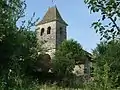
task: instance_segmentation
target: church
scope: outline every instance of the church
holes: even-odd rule
[[[50,58],[53,58],[54,56],[54,54],[59,45],[65,40],[67,39],[67,28],[68,24],[64,21],[59,12],[56,6],[55,6],[48,8],[48,10],[43,18],[40,22],[38,22],[36,26],[37,26],[37,35],[38,43],[42,41],[46,42],[43,45],[43,47],[47,49],[46,54],[50,55]],[[90,62],[91,62],[89,58],[87,59],[86,59],[84,63],[82,63],[76,64],[76,65],[73,72],[74,73],[78,75],[82,75],[86,73],[85,72],[90,75]]]
[[[37,37],[39,41],[46,41],[46,44],[45,42],[44,47],[49,51],[45,52],[50,55],[52,59],[54,52],[55,54],[55,52],[57,48],[63,41],[64,40],[66,39],[67,35],[67,30],[66,32],[68,24],[63,20],[56,6],[53,7],[50,7],[45,15],[41,21],[37,24],[37,28],[39,28],[37,31]]]

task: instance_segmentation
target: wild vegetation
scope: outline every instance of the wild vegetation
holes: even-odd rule
[[[65,76],[69,77],[67,76],[70,75],[72,72],[75,65],[75,62],[81,58],[83,57],[85,52],[83,51],[82,46],[78,43],[76,42],[78,41],[70,40],[67,40],[63,41],[63,42],[58,49],[55,54],[55,57],[53,61],[53,71],[59,75]]]
[[[54,59],[52,61],[51,66],[49,62],[41,62],[45,59],[42,58],[44,54],[44,50],[45,49],[41,48],[42,42],[40,46],[37,43],[36,32],[34,31],[30,31],[31,27],[35,25],[35,22],[32,22],[33,16],[27,23],[26,21],[22,21],[22,25],[21,26],[17,26],[17,22],[24,16],[26,5],[25,1],[21,0],[0,0],[0,56],[0,90],[56,90],[63,89],[68,90],[73,90],[76,88],[81,88],[84,90],[111,90],[115,89],[116,90],[120,88],[120,42],[119,38],[120,32],[120,28],[119,24],[120,20],[120,1],[118,0],[85,0],[85,2],[92,13],[96,13],[96,12],[101,14],[101,18],[96,22],[95,21],[92,25],[98,34],[99,33],[101,36],[101,43],[97,45],[97,46],[93,51],[93,69],[92,76],[93,74],[93,79],[82,84],[80,82],[76,82],[78,78],[74,77],[72,73],[72,71],[77,60],[77,62],[78,62],[83,59],[80,58],[85,58],[86,54],[82,47],[77,41],[71,40],[67,40],[62,43],[56,52],[55,55]],[[39,69],[43,69],[44,68],[46,72],[50,67],[51,67],[53,72],[55,72],[53,74],[49,74],[45,72],[39,73]],[[108,20],[108,23],[104,24],[103,22],[107,22],[105,21]],[[43,53],[40,56],[39,53]],[[27,27],[25,23],[29,24],[27,25]]]
[[[119,27],[120,19],[120,1],[118,0],[84,0],[91,12],[92,13],[100,13],[101,17],[98,21],[93,23],[92,26],[96,31],[96,33],[99,33],[101,37],[101,43],[97,45],[96,49],[94,50],[93,51],[93,55],[95,63],[93,65],[94,70],[93,73],[94,80],[91,82],[90,83],[88,86],[90,85],[89,89],[94,90],[111,90],[116,89],[120,87],[120,78],[119,65],[120,61],[119,52],[120,45],[119,47],[120,39],[119,41],[120,31],[120,25]],[[92,89],[91,87],[92,84]]]

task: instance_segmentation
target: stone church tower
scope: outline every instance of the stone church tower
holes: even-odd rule
[[[52,58],[54,53],[55,53],[56,50],[63,40],[65,40],[67,36],[66,30],[67,24],[62,18],[56,6],[52,7],[50,7],[43,18],[37,25],[37,34],[38,42],[43,41],[47,42],[42,46],[47,49],[46,55],[47,54],[49,54],[51,57]]]

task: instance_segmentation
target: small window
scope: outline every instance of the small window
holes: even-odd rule
[[[62,30],[62,27],[60,27],[60,30]]]
[[[41,34],[40,35],[42,36],[44,32],[44,28],[41,29]]]
[[[50,34],[51,30],[51,27],[48,27],[47,30],[47,34]]]
[[[62,27],[60,27],[60,34],[62,34]]]

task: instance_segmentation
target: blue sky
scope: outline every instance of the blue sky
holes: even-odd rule
[[[69,26],[67,28],[67,35],[68,39],[72,38],[76,40],[82,45],[84,49],[90,52],[91,52],[91,49],[93,49],[97,46],[95,45],[100,42],[99,38],[100,39],[99,35],[95,33],[95,29],[94,31],[92,27],[91,29],[91,25],[93,21],[97,21],[99,17],[98,16],[100,15],[94,14],[90,14],[89,10],[86,5],[85,6],[84,0],[56,0],[54,4],[53,2],[52,4],[52,0],[26,0],[27,5],[26,14],[26,19],[29,19],[32,15],[34,11],[36,14],[35,18],[37,18],[39,17],[41,20],[42,18],[48,9],[50,7],[55,5],[55,3],[57,7],[60,13],[63,18],[68,24]]]

